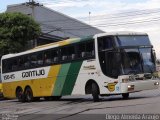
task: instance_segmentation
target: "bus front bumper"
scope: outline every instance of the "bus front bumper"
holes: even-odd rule
[[[138,80],[138,81],[123,83],[121,83],[121,93],[138,92],[136,91],[149,90],[158,89],[159,88],[160,80]]]

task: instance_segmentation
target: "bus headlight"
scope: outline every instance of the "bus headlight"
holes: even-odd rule
[[[159,85],[159,82],[155,82],[154,85]]]
[[[133,91],[134,89],[134,85],[128,85],[128,91]]]

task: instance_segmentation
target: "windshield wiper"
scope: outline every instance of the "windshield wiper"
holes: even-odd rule
[[[128,74],[132,74],[136,75],[137,74],[137,70],[132,70],[128,72]]]
[[[152,75],[154,73],[150,65],[147,64],[147,66],[149,69]]]

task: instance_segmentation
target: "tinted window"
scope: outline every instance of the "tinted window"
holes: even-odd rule
[[[51,50],[48,50],[44,52],[44,64],[46,64],[47,65],[52,63],[52,61]]]
[[[94,52],[94,45],[92,41],[87,43],[86,44],[86,48],[87,56],[90,57],[94,56],[95,52],[94,54],[95,50]]]
[[[144,36],[140,35],[142,36],[118,36],[117,38],[117,42],[118,46],[138,46],[143,45],[144,46],[145,45],[150,46],[151,44],[149,40],[148,36]]]
[[[30,68],[31,64],[30,63],[30,57],[31,56],[28,55],[24,56],[24,69]]]
[[[30,60],[31,67],[36,67],[37,65],[37,60],[38,62],[37,58],[37,55],[36,54],[32,54]]]
[[[62,61],[71,60],[75,60],[77,57],[76,50],[75,52],[75,47],[73,46],[67,46],[62,48],[61,49],[61,59]]]
[[[3,72],[3,73],[8,72],[12,70],[12,60],[10,59],[11,60],[5,59],[7,60],[3,60],[2,62],[3,70],[2,68]]]
[[[94,43],[95,42],[92,41],[83,43],[77,45],[78,53],[78,57],[81,58],[86,58],[93,57],[95,53],[94,47]]]
[[[23,56],[17,58],[18,60],[18,69],[21,70],[25,67],[25,60]]]
[[[16,71],[18,68],[18,62],[16,58],[15,57],[12,61],[12,71]]]
[[[58,64],[68,62],[72,62],[72,60],[73,60],[90,59],[94,57],[95,55],[94,46],[94,42],[92,41],[86,41],[86,42],[71,44],[73,45],[64,46],[58,49],[51,49],[43,51],[33,53],[24,55],[22,56],[17,57],[8,59],[2,61],[3,67],[3,72],[12,72],[20,70],[24,70],[33,68],[42,67],[54,64]]]
[[[58,50],[51,50],[51,53],[52,63],[57,63],[59,60],[59,54]]]
[[[60,49],[61,53],[61,60],[64,61],[68,59],[68,51],[67,47],[64,47]]]
[[[75,48],[74,46],[70,46],[69,48],[68,46],[68,59],[71,60],[75,60],[77,57],[76,53]]]
[[[42,66],[44,64],[44,60],[43,62],[44,58],[43,60],[44,56],[43,52],[38,52],[37,55],[37,62],[38,66]]]
[[[117,78],[120,73],[120,57],[117,57],[118,53],[111,52],[107,52],[105,57],[107,58],[105,58],[106,62],[106,66],[105,64],[106,70],[107,71],[104,71],[105,74],[110,77]]]
[[[98,47],[99,51],[100,51],[113,48],[114,38],[115,37],[109,36],[105,37],[107,36],[98,38]]]

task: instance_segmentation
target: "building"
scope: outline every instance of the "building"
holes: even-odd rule
[[[98,29],[94,27],[77,20],[73,18],[58,12],[48,8],[33,1],[34,2],[30,2],[19,4],[13,5],[9,5],[6,12],[20,12],[28,15],[34,18],[41,26],[42,31],[42,35],[37,40],[31,41],[29,46],[31,46],[31,48],[35,46],[58,41],[68,38],[82,37],[87,36],[93,35],[98,33],[102,33],[103,31]]]

